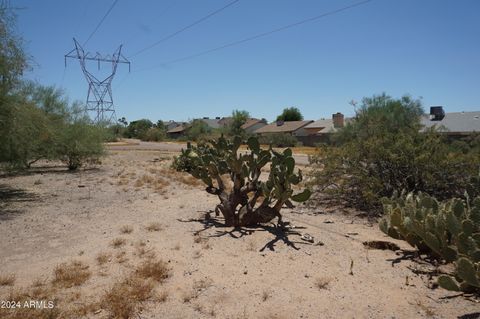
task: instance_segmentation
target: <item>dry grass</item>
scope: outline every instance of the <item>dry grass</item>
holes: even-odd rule
[[[74,260],[69,263],[63,263],[55,267],[54,271],[54,275],[53,284],[64,287],[80,286],[90,278],[91,274],[89,270],[89,266],[79,261]]]
[[[114,248],[119,248],[125,245],[126,244],[126,240],[123,238],[116,238],[111,242],[111,246]]]
[[[7,309],[0,308],[0,318],[5,319],[44,319],[59,318],[60,312],[59,306],[51,309],[47,308],[40,311],[38,309],[25,307],[19,307],[21,308]],[[21,290],[17,289],[10,291],[5,300],[20,302],[21,305],[32,300],[55,300],[55,297],[51,289],[43,288],[30,288]]]
[[[141,278],[146,279],[152,279],[160,283],[161,283],[168,278],[170,273],[169,269],[167,265],[164,261],[152,258],[153,259],[148,259],[141,263],[135,270],[135,274]]]
[[[255,247],[257,246],[256,242],[252,239],[247,242],[247,250],[250,251],[255,252],[257,248]]]
[[[157,222],[153,222],[151,223],[145,227],[146,230],[150,232],[159,231],[163,229],[163,226],[159,223]]]
[[[15,274],[0,274],[0,286],[13,286],[15,282],[16,277]]]
[[[116,257],[116,259],[117,263],[121,264],[126,262],[127,260],[128,262],[128,259],[126,255],[127,255],[126,251],[121,251],[117,253],[115,257]]]
[[[102,308],[108,311],[111,317],[116,318],[131,318],[140,311],[142,310],[141,305],[142,302],[152,297],[152,292],[154,287],[152,282],[135,277],[130,277],[123,281],[115,284],[105,294],[101,299]]]
[[[321,277],[317,278],[316,279],[314,284],[318,289],[322,290],[323,289],[327,289],[331,280],[330,278],[323,277],[319,278]]]
[[[120,228],[120,233],[123,234],[131,234],[133,231],[133,227],[129,225],[125,225]]]
[[[185,292],[182,295],[182,300],[184,303],[188,303],[192,300],[197,298],[198,297],[198,293],[194,290],[189,290],[191,291]]]
[[[98,264],[99,265],[103,265],[108,262],[110,261],[111,255],[111,254],[105,252],[101,252],[96,256],[96,260]]]
[[[161,302],[162,303],[167,301],[168,297],[168,292],[169,291],[163,290],[161,291],[157,294],[155,299],[157,302]]]

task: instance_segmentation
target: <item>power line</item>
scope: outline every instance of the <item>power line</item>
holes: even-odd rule
[[[96,32],[102,24],[106,18],[112,10],[116,4],[117,4],[118,0],[114,0],[114,1],[106,13],[97,25],[96,27],[87,39],[83,44],[84,47]]]
[[[128,58],[130,58],[134,57],[144,52],[173,37],[200,23],[217,14],[221,12],[236,3],[240,1],[241,0],[235,0],[230,2],[224,6],[212,12],[205,16],[186,26],[165,37],[150,45],[140,50]]]
[[[175,59],[150,68],[141,69],[137,71],[147,70],[155,68],[161,67],[191,59],[211,53],[217,51],[230,47],[234,46],[276,33],[291,28],[310,22],[329,16],[345,11],[352,8],[366,4],[374,0],[365,0],[346,6],[312,17],[265,32],[261,33],[239,40],[232,42],[207,50],[194,54]]]

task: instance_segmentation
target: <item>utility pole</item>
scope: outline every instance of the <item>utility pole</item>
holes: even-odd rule
[[[94,122],[98,123],[105,122],[111,122],[116,119],[111,84],[119,63],[128,64],[130,73],[130,62],[121,54],[122,45],[111,55],[102,56],[98,51],[94,56],[89,52],[86,53],[82,47],[74,37],[75,48],[65,55],[65,68],[67,64],[67,58],[71,58],[79,60],[80,65],[87,81],[89,86],[86,103],[86,112],[90,111],[95,113]],[[112,67],[111,74],[101,81],[90,72],[87,69],[86,61],[96,61],[98,64],[98,69],[100,69],[100,63],[103,62],[111,63]]]

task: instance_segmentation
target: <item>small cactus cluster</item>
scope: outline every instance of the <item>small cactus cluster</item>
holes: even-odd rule
[[[224,215],[226,226],[242,226],[268,222],[277,217],[282,222],[280,211],[284,204],[291,205],[290,200],[301,202],[308,200],[311,194],[309,190],[305,189],[295,195],[291,185],[298,185],[302,180],[302,171],[295,172],[295,163],[291,149],[287,148],[282,152],[274,151],[271,146],[268,150],[261,149],[257,138],[253,137],[249,138],[247,142],[248,150],[240,153],[239,148],[244,142],[239,136],[230,141],[222,136],[217,140],[195,146],[188,144],[179,157],[175,158],[173,165],[178,171],[185,171],[205,183],[207,192],[218,196],[220,202],[215,211]],[[270,171],[267,180],[260,180],[261,169],[270,163]],[[230,186],[225,180],[226,176],[231,181]]]
[[[480,288],[480,196],[471,201],[468,197],[466,201],[456,198],[443,202],[439,202],[433,197],[420,193],[416,195],[409,193],[383,200],[384,215],[379,225],[382,231],[393,238],[405,240],[413,246],[417,247],[420,251],[432,253],[448,262],[455,262],[456,268],[456,273],[455,277],[444,275],[440,276],[438,282],[441,287],[451,290],[463,291]]]

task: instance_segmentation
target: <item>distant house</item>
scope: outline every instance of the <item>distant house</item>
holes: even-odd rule
[[[248,133],[252,133],[261,128],[267,125],[267,123],[265,119],[261,119],[249,118],[241,127],[244,131]]]
[[[282,133],[287,134],[298,137],[309,135],[305,129],[305,127],[314,121],[277,121],[273,123],[266,125],[255,130],[253,133],[260,135],[265,135],[278,133]]]
[[[233,121],[233,118],[231,117],[224,117],[220,119],[218,116],[217,119],[219,119],[218,123],[221,127],[225,127],[230,125]]]
[[[421,122],[423,126],[423,130],[433,127],[438,128],[450,137],[454,138],[458,138],[470,135],[476,133],[480,133],[480,111],[460,112],[445,113],[442,106],[434,106],[430,108],[430,114],[426,114],[421,117]]]
[[[305,129],[309,135],[302,139],[303,144],[306,145],[312,146],[318,143],[328,143],[332,134],[338,131],[338,129],[343,128],[346,122],[351,121],[351,119],[346,119],[342,113],[338,112],[333,114],[331,119],[321,119],[313,122],[306,126]]]
[[[216,129],[221,127],[221,124],[219,123],[221,119],[222,118],[218,117],[214,119],[213,118],[211,119],[208,117],[204,117],[200,119],[198,120],[200,120],[207,124],[210,128]]]
[[[186,130],[186,126],[184,125],[180,125],[166,131],[168,137],[173,138],[178,138],[184,135]]]
[[[171,120],[167,122],[164,122],[164,124],[166,128],[167,131],[172,129],[178,126],[180,126],[184,124],[183,122],[178,122]]]

